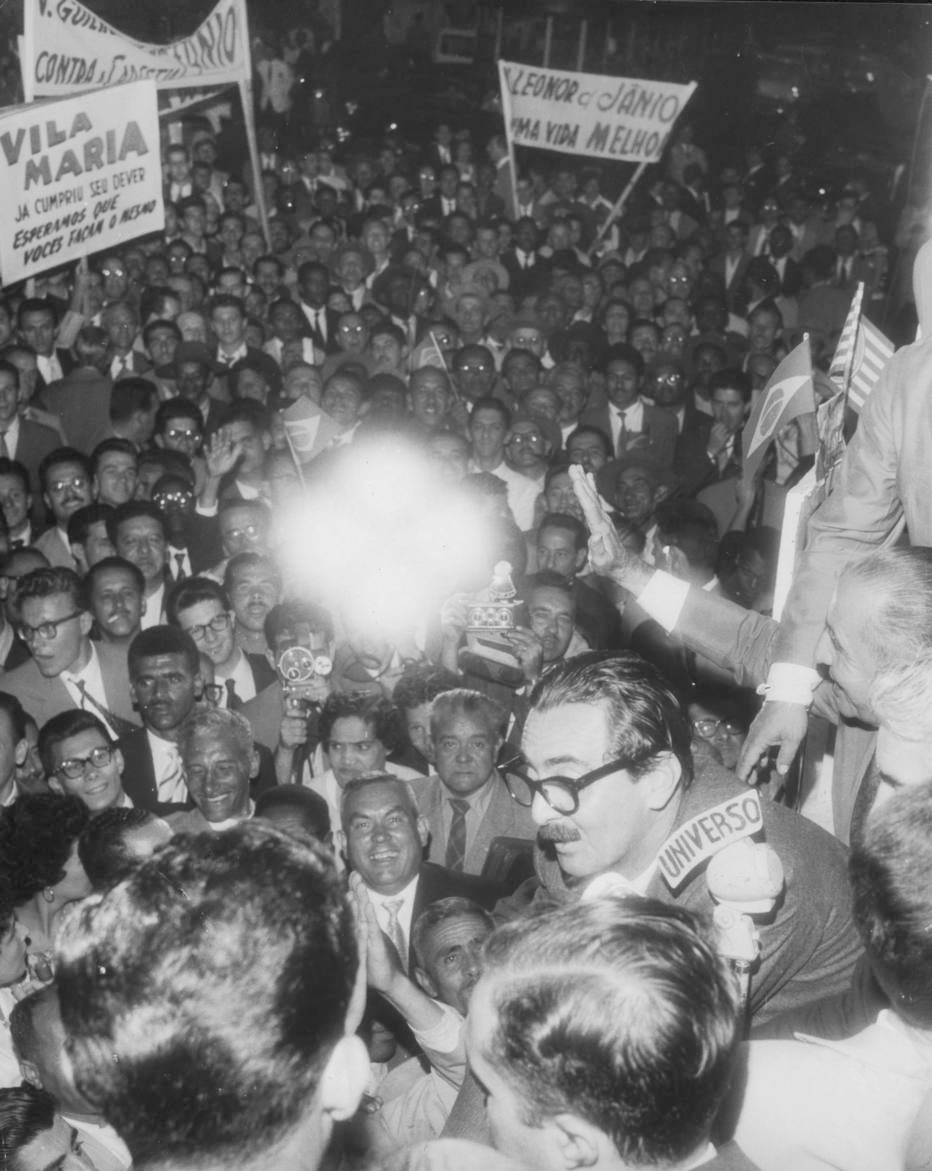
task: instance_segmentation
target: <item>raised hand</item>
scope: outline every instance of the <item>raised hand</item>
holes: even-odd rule
[[[572,487],[582,510],[590,533],[589,546],[589,560],[594,572],[604,576],[621,576],[639,559],[625,548],[598,493],[592,473],[587,473],[578,465],[571,465],[569,471]]]
[[[211,479],[219,479],[234,469],[242,453],[242,444],[238,441],[233,441],[231,434],[226,428],[220,428],[210,438],[205,447],[205,458],[208,474]]]

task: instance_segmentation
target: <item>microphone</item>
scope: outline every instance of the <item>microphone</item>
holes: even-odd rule
[[[710,860],[706,873],[707,888],[716,904],[713,917],[717,951],[732,964],[743,999],[747,999],[750,981],[750,971],[760,954],[760,936],[751,916],[765,917],[771,914],[784,888],[785,881],[783,867],[778,855],[769,845],[743,838],[729,844]]]

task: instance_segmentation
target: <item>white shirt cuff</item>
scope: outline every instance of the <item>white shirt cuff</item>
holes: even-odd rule
[[[434,1001],[444,1014],[437,1024],[426,1030],[413,1030],[415,1038],[423,1048],[432,1050],[438,1053],[453,1053],[462,1043],[463,1017],[451,1007],[439,1001]]]
[[[807,707],[811,704],[814,692],[821,682],[820,674],[811,668],[796,664],[775,662],[770,666],[767,682],[757,688],[758,694],[764,696],[766,701],[795,703]]]
[[[218,516],[218,504],[216,503],[211,506],[204,506],[199,503],[196,503],[195,511],[197,515],[210,518]]]
[[[647,584],[636,598],[637,602],[648,615],[659,623],[669,635],[674,630],[686,601],[690,587],[689,583],[674,577],[662,570],[654,572]]]

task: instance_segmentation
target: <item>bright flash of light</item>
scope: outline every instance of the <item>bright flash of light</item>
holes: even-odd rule
[[[490,533],[473,498],[439,476],[436,465],[419,448],[402,440],[387,438],[348,447],[326,476],[312,477],[305,501],[287,517],[281,517],[282,555],[291,589],[326,606],[348,627],[394,641],[405,641],[437,617],[443,601],[458,590],[483,586],[494,560]]]

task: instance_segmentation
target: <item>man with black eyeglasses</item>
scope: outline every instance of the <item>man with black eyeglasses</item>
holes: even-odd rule
[[[759,922],[761,954],[751,973],[749,1006],[752,1024],[761,1025],[779,1011],[808,1003],[830,989],[845,989],[859,949],[851,918],[844,847],[815,824],[741,785],[692,740],[687,715],[657,669],[635,655],[591,653],[554,666],[534,687],[522,739],[524,766],[505,773],[513,798],[528,806],[537,825],[536,878],[530,880],[496,911],[511,918],[533,904],[566,904],[603,893],[626,893],[658,898],[709,915],[715,906],[705,875],[710,858],[733,843],[764,840],[778,854],[786,879],[773,911]],[[732,872],[730,888],[718,894],[743,905],[759,876],[753,859],[747,872]]]
[[[86,805],[92,816],[110,808],[133,808],[133,802],[124,790],[122,782],[123,758],[118,746],[110,737],[103,723],[91,713],[77,709],[61,713],[49,720],[40,732],[38,750],[49,785],[53,792],[77,797]]]
[[[31,652],[32,659],[4,676],[4,690],[16,696],[41,729],[48,720],[62,711],[77,707],[101,717],[115,737],[139,723],[131,705],[125,648],[104,643],[93,643],[89,638],[93,620],[83,583],[73,569],[35,569],[18,580],[13,604],[16,630]]]

